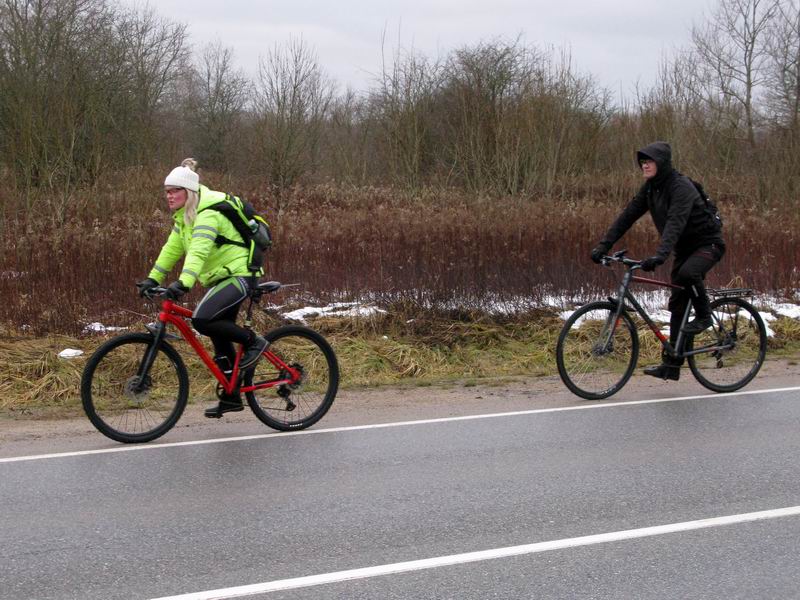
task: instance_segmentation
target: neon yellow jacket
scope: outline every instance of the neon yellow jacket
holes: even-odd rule
[[[149,277],[161,284],[174,266],[185,254],[186,258],[179,279],[186,288],[191,288],[196,281],[207,287],[231,276],[247,276],[252,275],[248,269],[248,249],[231,244],[217,246],[214,241],[218,234],[237,242],[243,240],[229,219],[222,213],[216,210],[202,210],[208,206],[224,200],[226,196],[224,192],[213,191],[201,184],[199,191],[198,215],[192,226],[184,224],[184,207],[177,210],[173,216],[173,228],[157,259]]]

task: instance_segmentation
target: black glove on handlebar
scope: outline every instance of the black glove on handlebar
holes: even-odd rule
[[[140,297],[144,297],[149,291],[155,288],[159,285],[156,281],[149,277],[144,280],[136,283],[136,287],[138,288]]]
[[[666,260],[660,256],[652,256],[645,259],[641,262],[641,267],[643,271],[653,271],[658,266],[662,265]]]
[[[610,249],[610,246],[604,243],[600,243],[592,250],[590,255],[593,262],[599,264],[601,261],[603,256],[607,254]]]
[[[187,292],[190,290],[179,280],[173,282],[166,288],[165,297],[172,300],[176,300],[183,296]]]

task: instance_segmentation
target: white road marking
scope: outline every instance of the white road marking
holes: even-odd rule
[[[800,505],[785,508],[712,518],[578,537],[431,558],[280,580],[158,598],[153,600],[219,600],[340,582],[442,567],[474,562],[531,554],[563,549],[660,535],[800,515]]]
[[[282,432],[200,440],[123,446],[101,449],[0,458],[0,463],[8,463],[113,453],[149,450],[165,448],[276,438],[288,436],[311,435],[430,424],[540,414],[619,407],[638,406],[647,404],[677,402],[704,399],[713,399],[761,394],[800,391],[800,386],[759,390],[752,390],[718,394],[711,394],[633,401],[626,401],[540,409],[499,413],[471,415],[364,425]]]

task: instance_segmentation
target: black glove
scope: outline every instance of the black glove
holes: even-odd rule
[[[176,300],[183,296],[187,292],[190,290],[179,280],[173,282],[166,288],[165,297],[172,300]]]
[[[155,288],[160,284],[153,279],[148,277],[144,280],[136,283],[136,287],[138,288],[140,297],[144,297],[149,291]]]
[[[665,261],[665,259],[661,257],[656,255],[657,256],[652,256],[645,259],[641,262],[641,267],[643,271],[653,271],[657,266],[662,265]]]
[[[601,262],[602,257],[606,255],[610,249],[609,245],[604,243],[600,243],[592,250],[590,256],[593,261],[598,264]]]

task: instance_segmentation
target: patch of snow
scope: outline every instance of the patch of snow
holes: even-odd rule
[[[128,327],[124,327],[106,326],[98,322],[94,322],[89,324],[84,328],[84,332],[92,332],[101,333],[119,331],[123,331],[128,329]]]
[[[800,319],[800,306],[794,304],[784,303],[770,303],[768,305],[769,309],[778,315],[794,319]]]
[[[74,358],[83,355],[84,353],[83,351],[78,349],[67,348],[63,350],[57,355],[61,358],[67,358],[65,359]]]
[[[355,318],[360,317],[366,317],[386,312],[385,310],[372,306],[366,306],[355,302],[343,303],[335,303],[322,307],[307,307],[288,312],[283,314],[285,318],[305,323],[307,318],[322,316],[347,317]]]
[[[669,323],[670,319],[670,312],[662,309],[659,309],[654,311],[650,312],[650,316],[654,322],[659,323]]]

